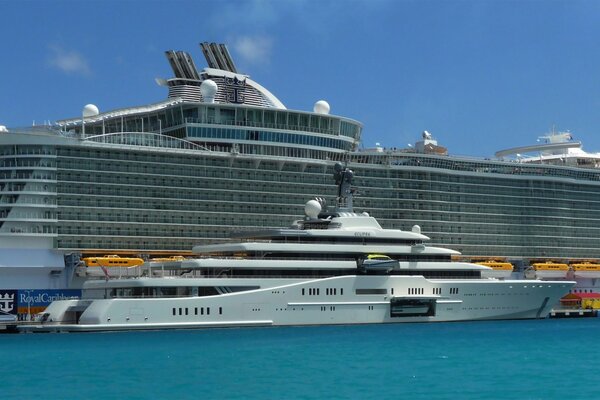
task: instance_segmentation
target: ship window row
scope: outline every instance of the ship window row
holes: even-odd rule
[[[451,184],[432,183],[428,184],[408,181],[389,177],[380,182],[374,179],[365,181],[357,178],[357,185],[362,188],[366,188],[373,197],[387,198],[391,197],[412,198],[423,196],[428,199],[447,201],[459,201],[463,199],[495,198],[506,199],[538,199],[567,200],[571,201],[580,199],[598,202],[598,196],[600,192],[600,186],[587,186],[570,189],[559,189],[551,186],[545,187],[535,187],[531,186],[521,187],[490,187],[486,185],[474,185],[465,183]]]
[[[276,157],[285,157],[289,159],[304,159],[308,161],[320,160],[328,162],[339,161],[345,161],[345,157],[346,151],[341,149],[327,148],[312,148],[297,146],[270,145],[263,142],[249,143],[251,142],[233,143],[216,143],[212,142],[198,142],[198,144],[213,152],[220,153],[225,153],[229,156],[236,155],[249,155],[254,157],[259,156],[267,157],[271,156]],[[354,149],[355,143],[346,150]]]
[[[96,160],[105,160],[120,161],[129,164],[141,163],[145,162],[152,166],[167,167],[171,165],[177,165],[179,169],[183,166],[198,167],[227,167],[230,163],[229,159],[225,157],[212,157],[208,154],[204,157],[199,157],[198,154],[191,155],[185,152],[173,151],[165,153],[134,151],[130,149],[98,148],[66,147],[58,147],[58,153],[59,157],[58,162],[60,167],[64,162],[70,162],[74,165],[85,165]],[[112,165],[108,161],[105,165]]]
[[[7,171],[0,171],[0,181],[28,180],[45,180],[56,181],[56,172],[52,171],[38,170],[11,170]]]
[[[21,221],[18,226],[12,226],[10,227],[4,226],[0,233],[6,233],[10,232],[12,234],[32,235],[57,234],[57,230],[56,226],[52,225],[47,225],[32,223],[27,223],[25,226]],[[0,221],[0,228],[3,224]]]
[[[25,207],[30,206],[34,207],[43,206],[52,207],[57,205],[56,197],[51,194],[37,195],[20,194],[20,195],[12,194],[14,195],[4,195],[0,197],[0,205],[11,205],[17,207]]]
[[[115,221],[119,215],[122,222],[157,223],[181,223],[182,218],[186,218],[187,224],[192,223],[198,218],[207,223],[220,221],[225,224],[234,221],[248,221],[247,224],[235,224],[252,226],[257,221],[271,221],[271,217],[280,218],[278,223],[272,226],[280,227],[282,223],[287,224],[298,218],[302,213],[302,206],[287,207],[283,201],[277,204],[261,202],[251,203],[239,203],[231,202],[217,203],[208,201],[201,204],[181,201],[164,202],[160,200],[130,199],[89,198],[85,199],[68,198],[60,196],[60,219],[86,221]],[[53,207],[53,203],[49,202],[43,206]],[[269,213],[264,213],[267,206]],[[98,210],[85,208],[100,208]],[[5,207],[11,207],[10,203]],[[200,213],[206,213],[201,217]],[[78,210],[73,210],[74,206]]]
[[[396,199],[379,199],[371,197],[364,201],[378,202],[382,201],[395,202],[400,205],[408,206],[414,208],[436,210],[446,210],[459,211],[462,209],[479,209],[476,211],[487,210],[491,207],[504,208],[534,208],[540,210],[571,209],[569,208],[577,209],[588,208],[592,210],[600,209],[600,202],[598,202],[599,195],[579,196],[575,196],[571,199],[555,199],[540,197],[526,197],[474,196],[465,195],[458,197],[454,197],[444,200],[442,196],[432,196],[426,193],[420,193],[414,194],[413,193],[399,193]],[[576,199],[576,197],[581,197],[581,199]]]
[[[89,249],[110,251],[119,250],[129,250],[137,252],[160,251],[166,251],[189,252],[195,245],[211,243],[215,241],[222,241],[223,237],[219,236],[210,237],[208,231],[205,238],[192,238],[188,237],[178,238],[146,237],[109,237],[87,236],[76,235],[70,236],[64,236],[60,235],[54,239],[55,248],[65,250],[74,250]]]
[[[57,195],[62,199],[64,195],[105,196],[111,196],[125,198],[139,202],[144,201],[162,201],[164,205],[177,201],[184,201],[193,208],[197,208],[196,204],[209,201],[218,201],[240,203],[249,202],[265,204],[285,204],[287,200],[296,200],[288,204],[300,207],[313,196],[308,185],[295,188],[284,184],[276,184],[256,183],[253,187],[250,182],[240,183],[235,191],[235,182],[225,182],[221,181],[220,188],[205,189],[205,187],[199,185],[197,189],[184,186],[179,188],[171,186],[162,187],[158,186],[148,187],[142,185],[126,184],[122,181],[118,184],[90,184],[83,181],[60,181],[61,185],[57,189]],[[333,193],[333,187],[322,191],[323,196]],[[54,197],[51,193],[47,196]]]
[[[177,164],[165,164],[161,165],[136,162],[137,163],[129,163],[121,161],[66,159],[61,159],[58,167],[60,173],[81,174],[88,174],[93,173],[95,177],[107,179],[120,179],[125,173],[128,179],[157,180],[161,178],[176,179],[221,178],[228,178],[246,180],[280,180],[287,183],[294,182],[318,183],[326,185],[331,184],[330,171],[324,166],[318,166],[306,165],[302,167],[291,164],[284,164],[265,161],[248,166],[243,166],[232,161],[231,166],[223,167],[190,166]]]
[[[114,213],[121,213],[126,218],[128,214],[134,216],[129,209],[146,210],[149,216],[148,221],[142,220],[142,222],[149,222],[152,215],[167,210],[171,212],[189,212],[196,213],[201,212],[227,214],[252,214],[247,217],[253,219],[265,217],[266,206],[270,214],[277,214],[286,216],[285,224],[290,223],[292,219],[296,219],[303,213],[301,204],[296,206],[285,206],[287,197],[280,198],[276,204],[274,200],[266,201],[261,201],[257,199],[253,202],[243,202],[225,201],[218,203],[211,201],[199,201],[167,200],[147,198],[116,198],[87,196],[80,198],[70,196],[60,195],[59,207],[66,209],[73,207],[114,208],[126,209],[121,211],[115,209]],[[53,202],[51,197],[48,202],[39,203],[51,207],[57,202]],[[96,210],[83,210],[82,215],[90,214]],[[214,214],[214,218],[222,218],[226,215]],[[291,201],[287,204],[298,204]],[[102,212],[101,218],[107,215]],[[276,226],[281,226],[281,220]],[[292,198],[289,200],[298,200]]]
[[[201,153],[203,157],[199,157],[200,152],[196,151],[193,155],[188,151],[171,150],[167,153],[132,151],[132,149],[110,149],[98,148],[94,149],[78,147],[59,147],[59,163],[67,157],[78,158],[77,164],[86,165],[93,160],[116,160],[135,163],[148,162],[161,166],[180,165],[189,165],[192,169],[205,166],[216,167],[226,167],[239,164],[241,168],[247,162],[254,166],[256,160],[255,155],[270,156],[288,156],[294,158],[282,163],[281,167],[285,170],[287,165],[294,165],[294,170],[299,165],[316,160],[345,161],[345,153],[304,148],[273,146],[238,144],[235,150],[241,154],[252,154],[253,160],[247,160],[243,156],[232,158],[231,153],[234,149],[230,143],[222,146],[211,144],[203,144],[213,152],[227,152],[226,157],[218,156],[208,151]],[[301,157],[304,160],[296,160]]]
[[[404,221],[402,225],[394,225],[406,228],[410,227],[409,223],[418,224],[423,228],[425,223],[441,227],[440,229],[460,231],[463,225],[471,230],[471,224],[479,224],[486,225],[485,229],[491,228],[492,225],[498,225],[502,229],[510,224],[524,229],[529,229],[533,232],[544,227],[564,227],[573,229],[598,227],[600,216],[598,212],[588,212],[588,219],[585,211],[569,211],[565,210],[559,215],[552,215],[560,213],[548,213],[551,215],[529,215],[519,212],[508,212],[504,215],[484,212],[456,212],[448,213],[438,212],[432,213],[410,210],[390,210],[382,212],[375,212],[371,214],[387,227],[396,220]],[[531,214],[541,214],[532,209]]]
[[[544,190],[542,189],[561,191],[587,191],[598,192],[598,186],[593,184],[583,186],[579,183],[575,184],[568,181],[561,181],[546,179],[529,180],[520,178],[487,177],[482,175],[463,175],[414,170],[394,169],[355,168],[358,180],[369,181],[373,179],[380,182],[379,187],[386,187],[386,179],[391,179],[396,183],[396,187],[400,186],[418,189],[428,189],[438,187],[445,191],[453,192],[472,189],[471,192],[485,192],[486,188],[503,190],[512,188],[525,190]]]
[[[592,170],[584,170],[572,168],[564,168],[541,165],[505,162],[492,163],[461,161],[452,158],[440,157],[411,156],[406,154],[400,154],[386,155],[351,155],[351,160],[358,163],[363,162],[402,167],[434,168],[439,169],[457,171],[470,172],[482,174],[498,174],[528,176],[543,176],[548,177],[571,178],[581,180],[596,181],[600,181],[600,173]]]
[[[12,158],[8,159],[0,159],[0,168],[56,168],[56,159],[44,158]]]
[[[234,149],[241,154],[281,157],[285,157],[294,159],[317,160],[321,160],[329,162],[340,161],[345,161],[345,157],[346,151],[330,149],[328,150],[307,148],[296,146],[288,146],[256,144],[241,143]],[[226,148],[211,148],[217,151],[231,151]],[[351,150],[350,146],[345,150]],[[209,147],[209,143],[204,145]],[[355,145],[351,148],[353,149]]]
[[[80,222],[86,224],[91,222],[95,223],[110,222],[132,225],[136,223],[199,225],[255,226],[270,225],[276,226],[278,219],[281,226],[281,220],[289,222],[297,216],[285,214],[291,210],[282,206],[271,209],[272,213],[249,215],[245,213],[214,213],[199,209],[193,211],[183,212],[173,211],[169,212],[150,210],[134,210],[126,211],[121,209],[117,210],[104,209],[98,210],[72,210],[62,207],[58,213],[51,211],[32,211],[15,213],[10,217],[55,219],[58,217],[62,221]],[[257,212],[265,211],[256,206]],[[8,210],[2,210],[8,213]]]
[[[37,155],[48,156],[56,156],[56,148],[53,146],[26,145],[11,145],[9,146],[0,146],[0,157],[5,156]]]
[[[314,295],[318,295],[321,293],[320,292],[319,288],[307,288],[309,289],[302,288],[301,292],[303,296],[307,294],[310,296]],[[336,288],[326,288],[324,293],[328,296],[332,296],[338,295],[338,289]],[[343,295],[343,288],[339,288],[339,295]]]
[[[10,220],[57,220],[57,211],[41,210],[34,210],[30,209],[26,211],[17,208],[13,209],[6,209],[0,208],[0,219],[5,219],[10,218]]]
[[[600,210],[593,210],[564,209],[560,210],[544,209],[533,207],[501,207],[491,204],[487,208],[481,207],[461,207],[457,205],[446,204],[442,209],[432,209],[416,207],[405,207],[387,204],[388,208],[386,210],[384,204],[380,204],[381,209],[373,209],[367,205],[363,206],[371,211],[371,215],[379,219],[394,219],[415,220],[420,222],[427,221],[479,223],[512,223],[519,224],[528,223],[545,225],[549,224],[554,225],[580,226],[588,221],[600,219]],[[360,209],[361,204],[356,204],[354,209]]]
[[[394,191],[368,190],[372,197],[393,198],[402,199],[407,201],[416,200],[427,202],[449,202],[483,204],[491,202],[499,204],[531,205],[542,203],[546,205],[557,204],[558,207],[563,207],[576,205],[583,206],[587,203],[591,203],[595,205],[600,205],[599,197],[600,193],[581,192],[565,193],[563,197],[559,197],[550,193],[550,191],[537,191],[524,194],[513,193],[510,189],[506,189],[501,193],[495,194],[473,193],[450,194],[438,191],[415,190],[400,188]]]
[[[355,289],[355,294],[358,295],[383,295],[387,294],[387,289],[383,288],[357,288],[359,289]]]
[[[600,258],[600,252],[597,247],[579,248],[573,248],[562,245],[559,247],[550,247],[546,245],[531,247],[533,246],[511,246],[499,244],[481,246],[477,245],[451,245],[445,247],[452,247],[459,251],[464,255],[495,254],[509,254],[514,257],[535,258],[541,258],[545,259],[552,258]]]
[[[187,127],[187,140],[195,141],[198,139],[215,139],[238,140],[268,142],[293,144],[351,150],[352,146],[352,142],[344,140],[327,137],[322,137],[302,134],[298,134],[282,132],[260,131],[252,131],[222,128],[192,127]]]
[[[534,180],[520,179],[503,179],[495,177],[491,179],[485,176],[453,175],[438,173],[421,173],[416,171],[390,170],[386,176],[379,177],[381,187],[385,187],[386,179],[393,179],[396,187],[431,190],[435,189],[446,192],[499,193],[504,193],[508,190],[517,191],[519,195],[528,195],[542,191],[548,191],[548,195],[553,192],[560,194],[568,194],[574,191],[596,193],[600,192],[600,188],[596,185],[591,184],[584,186],[563,181],[539,179]],[[369,170],[364,170],[365,178],[370,175]],[[356,179],[362,179],[362,169],[361,176]]]
[[[60,220],[60,227],[58,232],[62,235],[93,235],[116,236],[135,236],[139,235],[163,237],[184,237],[187,235],[192,235],[196,237],[228,237],[227,233],[235,228],[263,226],[268,227],[266,224],[275,222],[275,217],[263,220],[259,219],[248,219],[240,221],[231,221],[230,225],[223,221],[215,220],[213,224],[172,224],[174,223],[135,224],[119,221],[112,222],[108,221],[103,222],[84,220],[78,221],[66,220]],[[30,222],[34,224],[44,221]],[[254,224],[252,225],[241,225],[243,224]],[[7,221],[13,220],[6,218]],[[54,222],[57,220],[50,220]]]
[[[13,194],[10,192],[15,192],[32,194],[36,192],[42,194],[56,194],[56,184],[43,183],[33,182],[9,182],[3,185],[0,185],[3,194]]]
[[[61,220],[92,221],[100,222],[104,221],[150,223],[173,223],[194,224],[198,223],[213,224],[227,224],[237,222],[233,225],[241,225],[254,226],[256,221],[272,221],[272,218],[279,218],[279,223],[273,226],[281,226],[282,222],[287,224],[298,217],[302,211],[301,207],[292,208],[284,204],[274,205],[269,205],[269,213],[265,214],[265,204],[240,204],[229,207],[222,207],[223,205],[207,203],[206,207],[198,207],[194,208],[186,207],[162,207],[162,210],[156,209],[149,202],[150,207],[144,207],[143,201],[122,203],[116,202],[99,203],[91,209],[87,209],[84,204],[75,204],[70,208],[62,198],[58,216]],[[108,209],[107,204],[117,207],[125,205],[131,209],[122,208]],[[168,209],[168,213],[163,211]]]
[[[588,248],[593,248],[597,246],[598,240],[597,236],[591,237],[566,237],[558,231],[544,231],[535,236],[531,236],[517,232],[501,234],[463,233],[461,237],[455,238],[452,233],[433,232],[428,232],[432,238],[435,237],[436,242],[440,245],[448,246],[457,245],[480,245],[478,246],[493,245],[501,246],[503,245],[529,247],[549,247],[548,242],[557,243],[557,247]]]
[[[426,220],[454,222],[523,223],[531,224],[535,223],[547,225],[551,221],[551,225],[569,225],[578,226],[599,218],[593,210],[565,209],[550,209],[542,210],[538,207],[516,207],[512,208],[490,204],[483,206],[452,204],[440,204],[438,208],[412,203],[417,208],[402,208],[399,203],[384,202],[385,211],[373,210],[371,214],[380,219],[403,219]],[[192,193],[195,200],[216,200],[238,202],[241,210],[250,211],[244,203],[262,204],[275,202],[279,203],[300,204],[304,202],[296,196],[278,196],[272,197],[257,193],[249,193],[237,194],[233,192],[220,193],[216,191],[204,192],[197,191]],[[141,192],[132,191],[131,196],[135,199],[78,198],[74,202],[61,194],[61,204],[74,206],[78,205],[122,207],[127,208],[142,206],[141,198],[144,194],[148,196],[165,194],[157,190]],[[148,201],[144,206],[157,209],[175,209],[178,202],[158,199]],[[53,197],[29,196],[21,195],[20,201],[29,204],[54,204]],[[207,208],[194,202],[180,203],[184,209],[194,210],[199,209],[207,210]],[[113,187],[106,187],[106,193],[92,193],[113,196],[126,194]],[[74,193],[83,194],[92,194],[73,186],[69,186],[61,189],[69,190]],[[361,198],[356,205],[370,209],[369,204],[372,200]],[[4,202],[16,203],[16,197],[5,196]],[[185,195],[180,194],[177,200],[181,200]]]
[[[591,212],[598,212],[600,209],[600,204],[590,201],[585,202],[581,204],[577,204],[573,201],[556,201],[540,199],[528,201],[524,200],[520,202],[516,198],[510,203],[506,202],[502,203],[500,199],[496,199],[490,198],[488,202],[475,203],[466,201],[460,202],[451,202],[410,199],[378,199],[365,195],[355,201],[355,207],[364,207],[372,209],[381,208],[384,204],[386,208],[407,211],[419,210],[433,212],[446,212],[504,214],[511,214],[524,216],[534,214],[557,216],[586,217]]]
[[[204,238],[192,238],[188,236],[181,238],[127,237],[105,237],[76,235],[72,236],[60,236],[55,239],[55,247],[59,249],[103,249],[107,251],[113,251],[117,249],[129,250],[139,252],[174,250],[182,252],[189,251],[193,246],[201,244],[210,244],[216,240],[221,241],[229,232],[223,232],[223,236],[212,235],[209,229]],[[435,245],[452,248],[459,251],[465,256],[486,254],[491,255],[503,255],[510,254],[518,257],[541,258],[557,257],[580,258],[600,258],[600,252],[597,246],[582,248],[569,247],[569,243],[563,243],[559,246],[549,246],[547,242],[537,246],[507,245],[496,243],[489,245],[449,244],[451,236],[439,239],[429,235],[433,238],[431,245]],[[431,278],[456,278],[455,274],[445,276],[441,273],[421,274]]]
[[[86,135],[130,131],[159,132],[186,122],[194,123],[228,125],[309,131],[335,134],[339,133],[357,139],[360,135],[360,125],[329,116],[261,108],[256,109],[241,107],[232,108],[225,106],[200,104],[196,106],[184,105],[177,105],[158,111],[151,112],[147,114],[109,119],[100,122],[86,123]],[[81,127],[77,126],[71,129],[75,132],[81,132]]]
[[[212,179],[165,177],[158,177],[123,175],[82,173],[76,172],[60,172],[58,192],[69,192],[85,194],[100,194],[137,196],[141,193],[156,192],[162,193],[161,197],[181,198],[184,191],[195,196],[202,193],[220,197],[223,191],[230,191],[232,195],[247,191],[255,195],[275,193],[290,194],[306,194],[314,197],[317,188],[322,196],[334,193],[334,186],[330,185],[316,188],[314,184],[302,182],[295,184],[274,179],[270,181],[266,180],[262,181],[239,179]],[[273,182],[277,182],[284,186],[274,185]],[[286,186],[289,190],[285,190]]]
[[[558,240],[562,243],[568,244],[574,247],[584,247],[593,246],[594,240],[597,244],[599,229],[587,230],[587,235],[579,230],[572,230],[568,231],[564,228],[554,227],[541,227],[537,230],[532,230],[528,228],[520,229],[516,228],[493,232],[493,227],[488,230],[467,230],[465,229],[454,231],[450,229],[438,229],[434,226],[426,231],[429,237],[435,238],[438,243],[454,244],[458,243],[471,244],[486,244],[495,242],[501,244],[513,244],[517,243],[525,245],[531,245],[543,243],[550,240],[554,241]]]
[[[153,237],[170,238],[177,237],[181,238],[192,237],[209,237],[228,238],[231,226],[222,226],[220,229],[213,226],[196,226],[182,225],[178,226],[168,225],[160,225],[156,226],[152,225],[138,225],[134,227],[124,224],[123,227],[116,227],[112,224],[103,226],[96,223],[68,223],[62,222],[59,226],[58,231],[59,235],[84,235],[99,236],[99,235],[117,238],[132,237],[141,237],[146,236]]]
[[[134,287],[114,288],[110,290],[109,297],[114,298],[125,298],[168,297],[199,297],[214,296],[226,293],[239,292],[258,289],[258,286],[245,286],[223,287],[202,286],[198,287],[194,286],[181,286],[179,287]],[[177,270],[170,274],[163,273],[171,270],[162,271],[158,270],[156,272],[163,276],[181,276],[181,271]],[[113,268],[108,269],[113,271]],[[201,274],[197,276],[203,276]]]
[[[178,315],[189,315],[190,311],[191,310],[187,307],[178,307],[180,308],[173,307],[172,310],[172,314],[173,316]],[[210,307],[194,307],[193,312],[194,310],[194,315],[205,315],[210,315]],[[223,311],[222,312],[222,307],[219,307],[219,315],[222,315]],[[206,314],[205,314],[205,310],[206,310]]]
[[[183,112],[186,123],[203,123],[255,127],[266,127],[275,129],[309,131],[331,134],[336,134],[340,133],[353,138],[358,139],[360,135],[360,125],[329,116],[261,108],[257,109],[242,107],[233,108],[202,105],[198,107],[191,108],[184,106]]]
[[[600,187],[587,187],[584,191],[581,187],[571,190],[562,190],[550,188],[536,188],[528,187],[522,188],[498,187],[492,189],[482,185],[480,190],[476,187],[465,184],[452,185],[456,188],[452,190],[443,189],[445,185],[430,185],[426,187],[422,184],[401,182],[393,178],[386,178],[387,186],[379,186],[375,180],[367,181],[357,180],[357,185],[372,197],[378,198],[419,199],[434,201],[459,201],[484,202],[490,199],[496,202],[506,202],[510,203],[516,200],[527,201],[550,200],[548,201],[590,202],[599,203]]]
[[[532,226],[531,222],[523,221],[511,224],[510,220],[502,224],[486,220],[485,216],[481,216],[481,220],[466,225],[463,220],[460,225],[453,223],[436,224],[429,222],[424,224],[423,220],[405,221],[394,224],[382,220],[382,224],[394,228],[406,229],[412,223],[420,223],[424,232],[429,235],[450,234],[459,233],[464,238],[466,234],[511,235],[517,237],[519,241],[528,240],[522,236],[534,237],[549,232],[555,232],[555,236],[568,240],[568,232],[574,238],[597,238],[598,226],[598,220],[584,221],[573,221],[563,220],[562,224],[558,221],[547,220],[544,224],[540,223]],[[88,226],[92,220],[96,223],[113,221],[125,225],[135,222],[150,223],[189,224],[243,226],[280,226],[282,219],[291,220],[292,216],[284,213],[290,211],[278,207],[279,215],[246,215],[238,210],[231,210],[232,214],[222,214],[208,215],[202,214],[172,215],[158,212],[144,216],[142,211],[131,214],[121,211],[107,211],[102,213],[78,212],[69,212],[62,210],[58,217],[62,220],[76,220]],[[49,218],[53,219],[54,215],[52,213]],[[44,218],[48,217],[48,214],[44,213]],[[203,210],[197,210],[198,214]],[[85,230],[85,226],[80,229]]]

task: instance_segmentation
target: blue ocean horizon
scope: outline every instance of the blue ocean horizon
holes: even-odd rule
[[[387,398],[414,399],[536,399],[595,398],[598,393],[597,372],[598,354],[597,333],[600,326],[600,318],[579,319],[375,325],[224,329],[138,332],[0,335],[2,399],[224,399],[364,399]]]

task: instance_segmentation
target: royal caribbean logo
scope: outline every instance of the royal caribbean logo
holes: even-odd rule
[[[7,313],[13,314],[17,314],[17,302],[16,304],[17,296],[17,291],[13,290],[0,290],[0,311]]]
[[[245,98],[244,93],[246,86],[246,81],[237,79],[237,77],[232,78],[225,78],[225,82],[227,86],[227,101],[230,103],[235,103],[240,104],[244,103]]]

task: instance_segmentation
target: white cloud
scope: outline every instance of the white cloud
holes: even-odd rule
[[[233,47],[238,55],[242,58],[242,61],[251,64],[264,64],[270,62],[271,52],[273,41],[272,39],[266,36],[245,36],[235,39]]]
[[[87,60],[78,52],[71,50],[66,50],[57,45],[50,45],[49,49],[51,53],[48,61],[49,65],[63,72],[70,74],[77,74],[85,76],[89,76],[92,72]]]

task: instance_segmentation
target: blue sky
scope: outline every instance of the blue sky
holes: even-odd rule
[[[419,138],[422,131],[427,130],[454,154],[488,157],[500,149],[531,143],[554,126],[559,130],[570,130],[588,151],[600,151],[600,1],[403,1],[383,0],[313,1],[309,0],[249,1],[13,1],[1,0],[0,125],[15,127],[78,116],[84,104],[95,103],[102,111],[160,101],[166,98],[166,89],[156,85],[153,78],[173,75],[163,53],[169,49],[190,51],[199,69],[206,65],[198,44],[203,41],[226,43],[240,72],[246,73],[274,93],[289,109],[311,110],[315,100],[324,99],[330,103],[332,114],[353,118],[364,123],[363,147],[373,147],[376,141],[387,147],[403,147]]]

